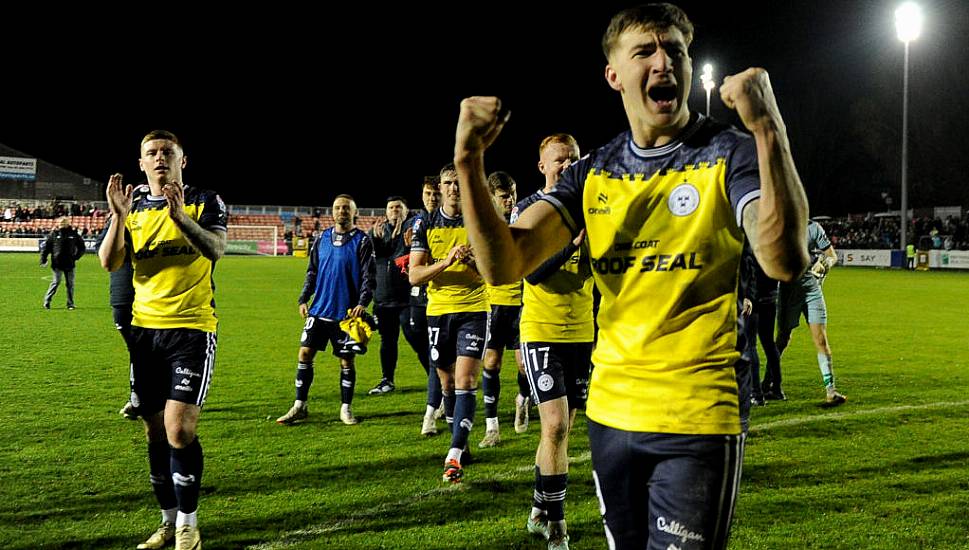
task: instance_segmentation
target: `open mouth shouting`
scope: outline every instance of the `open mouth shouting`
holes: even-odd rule
[[[668,113],[676,110],[678,99],[678,88],[674,83],[668,82],[655,84],[648,88],[647,93],[648,98],[657,105],[659,111]]]

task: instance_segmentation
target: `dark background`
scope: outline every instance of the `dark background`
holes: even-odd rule
[[[451,159],[459,99],[468,95],[499,95],[512,111],[512,119],[487,158],[487,170],[507,170],[518,180],[520,195],[540,187],[536,147],[546,134],[562,131],[575,135],[584,151],[603,144],[627,127],[619,96],[605,85],[599,40],[612,14],[631,3],[597,2],[570,8],[565,2],[471,3],[467,5],[408,3],[387,7],[364,3],[340,6],[268,4],[242,10],[169,4],[96,14],[87,6],[28,13],[11,10],[4,41],[6,67],[0,69],[0,142],[100,181],[119,170],[130,183],[140,179],[136,164],[141,136],[155,127],[172,130],[183,140],[189,160],[185,183],[218,190],[229,204],[329,205],[336,193],[350,192],[361,206],[380,207],[388,194],[402,194],[418,202],[421,181]],[[713,63],[717,80],[752,65],[768,69],[791,138],[793,151],[815,215],[886,210],[885,193],[899,206],[903,47],[894,34],[894,11],[899,2],[880,0],[767,1],[763,2],[679,2],[694,22],[692,110],[705,110],[705,94],[698,80],[703,63]],[[911,45],[909,190],[912,207],[969,204],[969,3],[962,0],[924,0],[924,33]],[[739,125],[714,91],[711,115]],[[337,16],[358,9],[356,17]]]

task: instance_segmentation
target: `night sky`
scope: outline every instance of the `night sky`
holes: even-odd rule
[[[232,11],[210,16],[172,5],[111,17],[130,17],[129,23],[110,26],[90,12],[24,15],[24,23],[4,36],[7,66],[0,77],[0,142],[103,182],[115,170],[138,182],[137,155],[141,136],[153,128],[171,129],[183,139],[189,160],[185,183],[218,190],[229,204],[329,204],[337,193],[350,192],[361,206],[382,206],[385,196],[400,193],[418,202],[421,181],[451,159],[459,99],[468,95],[499,95],[512,111],[512,119],[486,159],[488,170],[506,170],[517,179],[521,196],[542,184],[536,167],[538,142],[549,132],[573,133],[584,151],[603,144],[627,127],[619,96],[605,84],[599,40],[612,14],[630,3],[596,2],[587,7],[566,9],[564,2],[473,3],[483,10],[424,2],[386,8],[358,2],[363,14],[356,19],[263,3],[261,11]],[[884,192],[899,206],[903,46],[895,37],[894,10],[900,2],[880,0],[767,1],[763,2],[680,2],[695,24],[691,110],[704,110],[705,94],[698,81],[703,63],[713,63],[717,79],[754,65],[768,69],[815,215],[885,210]],[[921,37],[911,45],[910,130],[910,202],[913,207],[969,204],[969,3],[962,0],[922,0],[926,23]],[[714,91],[711,113],[717,119],[740,124]]]

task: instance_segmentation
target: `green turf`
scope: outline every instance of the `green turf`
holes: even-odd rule
[[[284,428],[272,421],[291,405],[300,320],[295,303],[302,282],[305,259],[229,257],[219,262],[216,274],[220,328],[216,373],[199,429],[206,460],[199,517],[206,548],[545,548],[523,530],[530,501],[536,426],[522,436],[510,429],[515,385],[510,358],[506,356],[501,405],[504,441],[498,448],[479,451],[462,487],[446,487],[439,480],[447,439],[419,437],[424,398],[423,373],[403,339],[397,392],[376,398],[365,393],[380,378],[376,339],[359,362],[355,412],[362,424],[350,428],[338,422],[338,370],[329,354],[319,355],[308,423]],[[835,548],[969,548],[969,460],[967,372],[969,365],[969,275],[836,268],[825,284],[836,373],[849,403],[836,411],[820,408],[823,392],[807,328],[798,329],[783,361],[788,402],[755,409],[731,543],[734,549]],[[131,548],[153,529],[159,517],[149,484],[141,425],[122,419],[117,412],[126,399],[127,371],[123,343],[113,328],[107,300],[107,278],[90,255],[81,260],[77,274],[77,311],[65,310],[63,288],[50,312],[40,308],[50,272],[37,266],[36,255],[0,254],[0,548]],[[567,511],[573,550],[606,548],[593,487],[584,422],[574,431]],[[480,404],[474,444],[484,435]]]

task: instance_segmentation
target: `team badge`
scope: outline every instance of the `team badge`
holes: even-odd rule
[[[439,360],[440,355],[438,349],[435,347],[431,347],[430,352],[430,358],[435,361]]]
[[[698,190],[692,185],[688,183],[684,183],[674,188],[671,193],[668,202],[668,208],[673,215],[681,217],[692,214],[698,207],[700,199]]]
[[[541,391],[549,391],[553,386],[554,382],[552,377],[548,374],[542,374],[537,381],[537,385]]]

